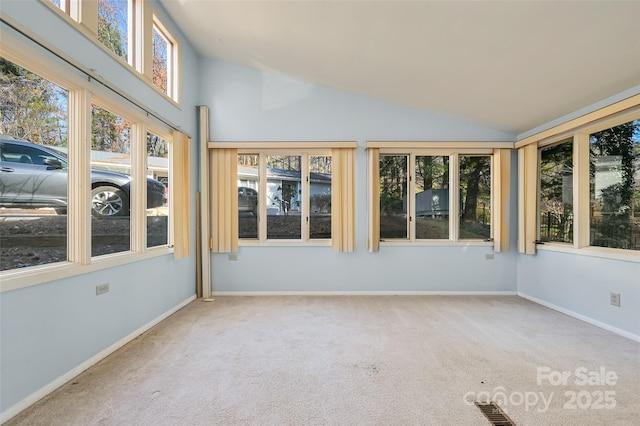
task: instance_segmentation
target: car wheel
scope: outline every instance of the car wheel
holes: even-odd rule
[[[91,201],[92,205],[92,214],[98,217],[127,216],[129,212],[129,201],[127,195],[119,188],[111,186],[101,186],[93,189]]]

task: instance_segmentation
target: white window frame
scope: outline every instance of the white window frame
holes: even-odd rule
[[[151,87],[159,94],[176,106],[180,105],[181,75],[181,49],[178,41],[155,14],[150,1],[143,0],[128,0],[128,60],[126,61],[109,49],[97,38],[98,26],[98,5],[97,0],[62,0],[65,4],[65,9],[59,8],[49,0],[40,0],[62,19],[102,49],[120,64]],[[152,29],[155,25],[169,42],[168,51],[168,82],[167,93],[156,87],[153,83],[152,45],[153,41]]]
[[[312,149],[305,150],[293,149],[263,149],[258,151],[249,149],[239,149],[237,154],[257,154],[259,159],[258,174],[258,192],[259,196],[258,207],[258,238],[238,238],[238,246],[255,246],[259,245],[280,246],[304,245],[309,246],[331,246],[331,238],[315,239],[310,237],[310,186],[309,157],[316,156],[332,156],[331,151]],[[268,156],[301,156],[301,191],[300,195],[301,203],[300,215],[301,219],[301,239],[268,239],[267,234],[267,206],[262,195],[267,194],[267,171],[266,160]]]
[[[67,261],[9,270],[0,272],[0,292],[13,290],[155,257],[174,253],[170,243],[146,249],[146,197],[141,198],[146,192],[146,129],[148,125],[172,143],[171,132],[166,125],[153,119],[137,108],[120,99],[97,84],[81,78],[62,64],[52,60],[44,53],[3,31],[2,35],[2,57],[30,71],[68,91],[69,95],[68,127],[69,149],[69,164],[67,238]],[[91,258],[90,203],[90,148],[91,126],[91,106],[92,102],[132,122],[134,135],[139,140],[132,143],[132,175],[136,176],[132,190],[139,194],[137,207],[132,206],[132,242],[130,251]],[[170,241],[174,239],[174,228],[169,229]],[[170,203],[175,198],[170,196]]]
[[[152,26],[167,43],[167,89],[166,93],[156,86],[153,85],[158,91],[172,100],[178,102],[178,85],[179,65],[180,61],[178,60],[180,51],[179,46],[175,38],[158,17],[154,13]],[[152,43],[153,37],[151,37],[150,51],[152,49],[151,45]],[[152,65],[151,66],[151,72],[153,72]]]

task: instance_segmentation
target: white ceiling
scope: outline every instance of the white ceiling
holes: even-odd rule
[[[201,54],[293,78],[422,110],[447,114],[502,131],[518,134],[640,84],[640,1],[618,2],[609,1],[591,2],[512,2],[340,1],[253,1],[161,0],[162,4]]]

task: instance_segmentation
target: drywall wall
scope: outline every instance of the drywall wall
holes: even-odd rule
[[[365,247],[367,228],[367,189],[365,141],[370,140],[428,140],[513,141],[515,136],[442,115],[414,110],[294,80],[272,73],[263,72],[211,59],[203,59],[201,63],[201,103],[210,106],[211,139],[219,141],[340,140],[357,141],[356,170],[356,251],[352,253],[333,253],[330,247],[240,247],[237,261],[230,261],[226,254],[212,255],[212,288],[214,292],[324,291],[331,292],[440,292],[515,291],[516,254],[497,252],[491,261],[485,255],[494,254],[491,247],[465,246],[397,247],[383,246],[379,253],[369,253]]]
[[[538,250],[535,256],[521,255],[518,262],[518,292],[523,296],[542,304],[640,341],[640,263],[606,259],[566,253]],[[612,306],[609,301],[611,292],[620,294],[620,307]]]
[[[519,255],[518,260],[518,293],[537,302],[634,339],[640,341],[640,262],[632,262],[587,256],[578,254],[552,251],[543,248],[534,255]],[[601,101],[519,135],[519,140],[640,93],[640,86],[628,90]],[[617,307],[610,305],[610,292],[620,293],[621,306]]]
[[[175,262],[170,254],[109,269],[6,292],[0,293],[0,410],[3,419],[14,414],[61,380],[96,357],[130,337],[136,332],[192,298],[195,293],[195,249],[190,258]],[[142,105],[147,106],[178,125],[188,133],[195,135],[196,125],[195,94],[197,89],[194,84],[183,84],[182,107],[177,107],[150,88],[137,77],[62,20],[41,1],[2,2],[2,18],[18,24],[73,60],[95,69],[102,77],[116,85]],[[182,43],[184,82],[195,81],[199,58],[188,44]],[[197,166],[191,169],[191,209],[192,213],[191,224],[195,223],[195,193],[198,181]],[[157,12],[177,38],[181,35],[159,8]],[[109,283],[110,292],[96,297],[96,284]],[[191,164],[198,165],[195,146],[191,153]],[[196,229],[192,225],[192,245]],[[70,76],[75,72],[69,68]]]

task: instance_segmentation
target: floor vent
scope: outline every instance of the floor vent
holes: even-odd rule
[[[476,400],[475,405],[478,407],[493,426],[516,426],[515,424],[497,404],[493,402],[486,403],[484,402],[477,402]]]

